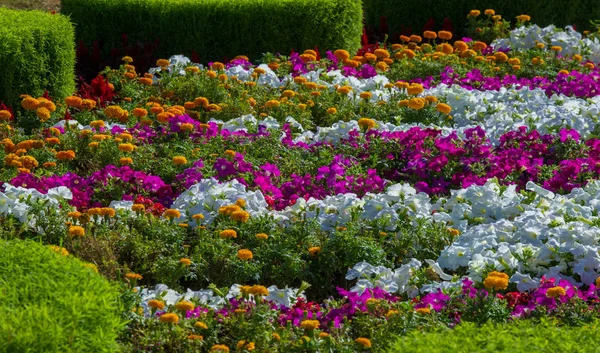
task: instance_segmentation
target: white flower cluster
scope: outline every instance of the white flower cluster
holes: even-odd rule
[[[443,84],[427,90],[423,94],[435,95],[448,103],[452,108],[454,127],[460,135],[467,129],[481,126],[492,142],[496,144],[500,136],[521,126],[526,126],[532,129],[536,129],[542,134],[554,132],[567,127],[576,129],[583,138],[590,137],[599,122],[600,110],[600,97],[585,99],[556,95],[548,97],[542,89],[516,88],[517,87],[502,88],[498,91],[490,91],[468,90],[457,85],[449,87]]]
[[[479,281],[485,269],[508,270],[517,272],[511,280],[518,280],[519,290],[538,283],[538,278],[542,276],[567,280],[574,284],[592,284],[600,274],[600,216],[600,181],[593,181],[581,189],[575,189],[568,195],[560,196],[529,182],[526,187],[535,193],[535,200],[527,199],[510,187],[503,192],[493,180],[484,185],[453,192],[449,199],[440,200],[434,207],[440,211],[434,215],[434,219],[457,225],[464,230],[451,245],[444,249],[437,261],[442,268],[453,270],[463,267],[468,267],[469,277]],[[467,225],[464,220],[470,220],[476,225]],[[580,281],[574,279],[573,275],[578,275]]]
[[[536,25],[524,26],[516,28],[510,32],[509,38],[503,38],[494,40],[491,44],[494,48],[499,49],[526,50],[534,48],[537,43],[544,43],[547,51],[552,46],[559,46],[562,48],[561,55],[570,57],[576,54],[582,55],[585,60],[589,60],[597,64],[600,63],[600,40],[597,38],[583,38],[581,33],[577,32],[572,26],[568,26],[563,30],[559,29],[552,25],[542,28]]]
[[[16,218],[22,223],[35,227],[37,217],[44,217],[45,212],[53,212],[55,208],[59,205],[59,200],[70,200],[73,196],[71,192],[68,188],[63,186],[49,189],[46,195],[32,188],[15,187],[7,183],[3,183],[4,192],[0,192],[0,215],[12,216]],[[34,204],[44,204],[43,214],[31,214],[30,211]]]
[[[197,302],[215,310],[222,308],[230,299],[240,297],[241,293],[241,285],[237,284],[232,285],[227,293],[223,293],[223,296],[217,294],[211,289],[203,289],[196,291],[189,289],[184,293],[180,293],[163,284],[157,284],[153,289],[136,287],[137,292],[141,299],[140,305],[143,309],[145,315],[151,315],[151,310],[148,305],[149,301],[155,299],[163,301],[166,306],[171,306],[182,300]],[[269,294],[263,298],[275,303],[281,307],[292,307],[300,298],[306,299],[304,292],[299,289],[286,287],[281,289],[274,285],[267,288]],[[253,296],[251,294],[248,299],[253,300]]]

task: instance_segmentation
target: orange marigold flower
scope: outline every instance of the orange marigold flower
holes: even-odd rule
[[[132,111],[132,113],[135,117],[142,118],[148,115],[148,111],[146,109],[142,108],[134,108]]]
[[[249,213],[243,210],[239,210],[231,213],[230,217],[232,220],[244,223],[248,221],[250,217]]]
[[[256,296],[268,296],[269,294],[269,292],[267,288],[261,285],[254,285],[249,289],[249,293]]]
[[[65,102],[67,106],[76,108],[80,108],[83,102],[83,99],[79,97],[75,96],[70,96],[65,98]]]
[[[194,323],[194,327],[202,329],[208,329],[208,325],[205,323],[201,321],[198,321]]]
[[[452,37],[453,36],[451,32],[449,31],[439,31],[438,34],[437,34],[440,39],[446,40],[450,40]]]
[[[164,211],[163,216],[164,217],[170,219],[179,218],[181,217],[181,213],[179,210],[175,209],[168,209]]]
[[[225,66],[223,63],[219,62],[213,62],[211,66],[212,69],[215,70],[224,70]]]
[[[196,306],[192,303],[188,301],[181,301],[175,304],[175,308],[182,311],[189,311],[194,309],[195,307]]]
[[[159,320],[164,323],[170,323],[177,324],[179,321],[179,317],[177,314],[173,313],[167,313],[160,316]]]
[[[425,31],[422,36],[428,39],[433,39],[437,38],[437,36],[436,32],[430,31]]]
[[[342,87],[338,87],[336,91],[341,94],[346,95],[352,92],[353,91],[352,87],[348,86],[340,86]]]
[[[368,130],[372,129],[376,126],[376,122],[372,119],[366,118],[361,118],[358,120],[358,124],[360,128],[364,130]]]
[[[300,326],[304,329],[309,330],[313,330],[319,328],[320,324],[321,323],[317,320],[303,320]]]
[[[269,236],[265,233],[258,233],[257,235],[256,233],[256,238],[260,240],[264,240],[268,239]]]
[[[240,259],[245,261],[253,258],[253,252],[248,249],[240,249],[237,254],[237,257]]]
[[[451,107],[448,105],[443,103],[439,103],[438,105],[437,103],[436,109],[437,111],[447,115],[450,114],[451,110]]]
[[[174,158],[173,156],[172,163],[175,165],[183,165],[187,164],[187,159],[183,156],[175,156]]]
[[[335,107],[331,107],[329,108],[328,108],[326,112],[327,112],[327,114],[333,115],[337,113],[337,109]]]
[[[488,16],[492,16],[495,15],[495,10],[491,9],[486,9],[484,12],[484,14]]]
[[[134,145],[130,143],[122,143],[118,145],[118,149],[123,152],[131,152],[135,149],[135,145]]]
[[[85,235],[85,231],[83,227],[79,226],[70,226],[69,229],[69,235],[72,237],[82,237]]]
[[[133,159],[128,157],[122,157],[119,159],[119,163],[122,165],[129,165],[133,164]]]
[[[158,61],[157,59],[156,65],[162,68],[167,67],[170,65],[170,61],[166,59],[159,59]]]
[[[44,121],[48,120],[51,116],[51,115],[50,111],[46,108],[45,107],[41,107],[36,109],[36,114],[40,120]]]
[[[129,273],[125,274],[125,277],[130,280],[140,280],[144,277],[142,275],[135,273]]]
[[[36,110],[40,104],[39,100],[36,99],[30,96],[26,96],[21,102],[21,105],[24,109],[32,111],[32,110]]]
[[[154,299],[151,300],[147,302],[149,303],[147,303],[150,308],[161,310],[164,309],[165,305],[166,304],[162,301]]]
[[[220,237],[223,239],[233,238],[237,238],[237,233],[236,231],[231,229],[227,229],[220,232]]]
[[[566,295],[566,291],[563,287],[559,286],[557,286],[547,289],[546,296],[549,298],[555,298],[559,297],[564,296]]]
[[[310,256],[314,257],[318,255],[321,251],[321,248],[317,246],[312,247],[308,248],[308,253],[309,251]]]
[[[371,342],[368,338],[360,337],[356,339],[355,342],[365,348],[370,348],[371,346]]]
[[[75,159],[75,152],[71,150],[67,150],[65,151],[60,151],[56,153],[56,158],[59,160],[71,160]]]
[[[230,350],[229,350],[228,346],[219,344],[217,344],[212,347],[210,351],[212,352],[221,353],[229,353]]]
[[[281,103],[277,100],[270,100],[266,102],[265,105],[266,108],[277,108],[280,104]]]

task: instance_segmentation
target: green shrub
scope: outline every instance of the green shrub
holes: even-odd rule
[[[0,246],[3,250],[0,254],[0,309],[2,316],[0,323],[0,352],[110,352],[119,351],[115,339],[123,325],[118,297],[119,293],[118,288],[71,256],[61,256],[49,248],[31,241],[12,240],[14,241],[0,241]]]
[[[0,8],[0,99],[10,106],[17,107],[20,94],[29,94],[33,96],[41,96],[47,89],[51,97],[63,98],[73,93],[75,86],[74,74],[75,64],[74,29],[66,16],[45,13],[40,11],[19,11]]]
[[[457,326],[453,329],[443,329],[435,332],[425,333],[418,331],[414,331],[406,337],[400,338],[389,352],[409,352],[413,353],[426,352],[430,353],[443,352],[491,352],[495,353],[506,352],[544,352],[557,351],[580,352],[599,352],[598,343],[600,339],[599,322],[579,327],[560,327],[545,321],[539,323],[529,320],[506,324],[493,324],[489,323],[479,327],[472,323],[464,323]]]
[[[539,2],[531,1],[517,1],[513,0],[500,2],[491,0],[451,0],[447,1],[425,0],[414,1],[398,0],[363,0],[366,25],[379,30],[380,17],[385,15],[389,29],[390,34],[407,32],[421,35],[426,23],[432,18],[436,24],[435,30],[441,30],[444,18],[448,17],[452,22],[455,32],[462,35],[467,15],[471,9],[479,9],[482,13],[486,9],[493,9],[505,19],[515,22],[515,17],[521,14],[531,15],[531,22],[543,26],[553,24],[560,27],[576,24],[578,30],[589,29],[591,20],[600,18],[600,9],[594,0],[555,0]]]
[[[106,55],[112,48],[121,48],[123,44],[123,34],[127,35],[129,43],[152,43],[158,38],[157,57],[168,57],[175,54],[191,55],[194,50],[202,61],[229,59],[242,54],[256,60],[264,52],[280,52],[287,55],[292,49],[297,51],[317,47],[321,49],[337,49],[342,48],[353,51],[359,48],[362,28],[362,9],[360,0],[136,0],[63,0],[61,11],[75,23],[77,39],[89,47],[98,39]]]

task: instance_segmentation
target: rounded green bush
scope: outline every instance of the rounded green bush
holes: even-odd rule
[[[74,29],[70,21],[66,16],[38,11],[27,11],[11,10],[0,7],[0,100],[16,109],[20,101],[20,94],[28,94],[34,96],[41,96],[47,90],[52,98],[63,98],[73,93],[75,89],[75,52]]]
[[[116,341],[118,333],[125,323],[121,317],[118,288],[74,257],[61,255],[50,248],[31,241],[14,240],[8,241],[0,240],[0,313],[0,352],[114,352],[119,350]]]

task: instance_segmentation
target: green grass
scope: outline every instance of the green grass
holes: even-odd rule
[[[584,352],[588,353],[600,352],[600,321],[580,327],[559,327],[547,321],[535,323],[530,320],[523,320],[516,323],[502,324],[488,324],[478,327],[474,324],[470,323],[459,325],[453,329],[447,329],[429,333],[415,332],[399,339],[389,353],[409,352],[414,353],[470,352],[493,353],[509,352],[513,353],[522,352]]]

